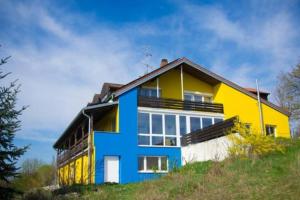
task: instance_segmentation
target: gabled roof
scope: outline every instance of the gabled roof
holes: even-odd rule
[[[134,88],[168,71],[181,65],[185,67],[189,67],[193,69],[197,72],[209,77],[214,80],[216,80],[225,84],[251,97],[255,99],[257,99],[256,95],[248,91],[244,88],[220,76],[195,63],[184,57],[175,60],[157,69],[156,69],[149,73],[132,81],[125,85],[124,85],[114,92],[115,98]],[[284,109],[270,102],[263,99],[261,99],[261,102],[284,114],[288,116],[290,115],[290,113]]]
[[[246,90],[253,93],[257,93],[257,90],[254,88],[245,88]],[[270,93],[265,91],[259,90],[259,93],[266,94],[270,94]]]
[[[102,102],[103,98],[106,98],[104,97],[111,95],[109,94],[115,91],[121,87],[123,86],[123,84],[113,83],[104,83],[102,86],[101,93],[99,94],[94,94],[94,96],[92,102],[87,105],[92,105],[97,104]]]

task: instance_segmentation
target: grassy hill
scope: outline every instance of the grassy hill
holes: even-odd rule
[[[228,159],[222,162],[201,162],[188,165],[167,175],[154,180],[141,183],[121,185],[82,186],[74,186],[65,188],[55,191],[55,198],[60,199],[74,198],[83,199],[126,199],[130,200],[135,199],[155,200],[176,199],[271,199],[300,199],[300,140],[293,141],[285,141],[287,147],[285,153],[273,153],[258,159]]]

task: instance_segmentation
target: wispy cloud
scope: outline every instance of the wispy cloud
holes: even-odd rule
[[[143,72],[137,68],[139,61],[134,53],[134,46],[128,42],[128,38],[124,38],[121,33],[106,27],[97,27],[83,33],[78,33],[78,30],[60,22],[60,16],[56,16],[52,14],[42,5],[17,3],[16,10],[13,4],[7,6],[14,10],[11,23],[15,23],[15,32],[11,32],[12,35],[3,37],[5,52],[13,56],[7,68],[13,72],[13,77],[18,77],[22,85],[22,92],[20,95],[20,104],[25,104],[30,106],[23,116],[23,132],[18,137],[26,139],[46,140],[47,138],[51,141],[60,134],[58,131],[62,131],[78,111],[91,100],[93,93],[100,92],[101,84],[105,81],[125,83]],[[41,131],[39,137],[36,129],[41,129],[54,130],[46,135]],[[18,30],[35,29],[35,33],[23,31],[18,32]],[[18,44],[9,38],[18,38]],[[72,20],[72,14],[67,17]]]
[[[125,83],[144,73],[144,46],[149,46],[153,57],[148,61],[150,65],[157,65],[160,58],[165,57],[171,59],[185,56],[244,86],[253,86],[255,78],[262,77],[261,82],[264,89],[273,90],[276,75],[299,61],[300,43],[300,31],[298,25],[299,21],[289,9],[294,6],[294,1],[288,2],[282,7],[281,3],[264,2],[263,6],[257,1],[250,3],[246,10],[240,11],[230,7],[215,3],[210,5],[196,4],[184,1],[176,1],[177,6],[174,12],[156,19],[149,19],[142,21],[125,22],[118,26],[97,20],[91,15],[75,12],[68,12],[51,1],[41,2],[33,1],[22,2],[12,1],[1,1],[0,13],[3,29],[0,33],[1,42],[3,46],[0,50],[1,55],[13,55],[6,69],[13,72],[12,78],[19,78],[22,85],[22,92],[19,97],[19,105],[30,105],[22,117],[23,129],[18,135],[18,139],[43,141],[49,144],[53,142],[82,107],[91,99],[93,94],[100,91],[102,82],[116,82]]]

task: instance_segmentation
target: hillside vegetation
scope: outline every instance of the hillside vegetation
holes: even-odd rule
[[[50,198],[61,199],[126,199],[130,200],[135,199],[155,200],[176,199],[273,199],[299,199],[300,195],[300,140],[283,140],[283,144],[287,146],[284,153],[278,152],[251,159],[231,158],[221,162],[202,162],[190,164],[167,175],[154,180],[141,183],[121,185],[82,186],[75,186],[63,188],[55,191]]]

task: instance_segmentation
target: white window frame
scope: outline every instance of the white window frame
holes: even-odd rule
[[[139,158],[143,158],[143,165],[144,169],[142,170],[140,170],[138,169],[139,174],[140,173],[156,173],[154,172],[161,173],[168,173],[169,171],[169,161],[168,156],[152,156],[149,155],[145,156],[138,156],[138,160]],[[158,158],[158,170],[148,170],[147,167],[147,157],[154,157]],[[166,158],[167,164],[166,162],[167,166],[167,170],[161,170],[161,158]],[[138,163],[139,165],[139,162]],[[138,167],[139,169],[139,166]]]
[[[208,103],[212,103],[213,101],[213,94],[209,93],[203,93],[196,91],[189,91],[185,90],[184,93],[184,95],[192,95],[192,101],[195,102],[195,95],[201,96],[202,98],[201,97],[201,102],[204,102],[204,98],[207,97],[211,98],[211,101]]]
[[[140,89],[144,89],[155,90],[157,94],[156,95],[157,98],[161,97],[160,96],[161,90],[162,92],[161,88],[154,87],[144,86],[145,87],[141,87]],[[150,97],[152,97],[151,95]]]
[[[200,119],[200,128],[202,128],[203,127],[202,122],[202,118],[211,118],[212,120],[212,124],[214,124],[214,118],[219,118],[224,120],[224,116],[223,114],[215,113],[197,113],[194,111],[189,111],[177,112],[173,110],[174,111],[165,111],[167,110],[149,108],[139,107],[138,109],[138,113],[144,113],[149,114],[149,124],[150,128],[149,129],[150,133],[148,134],[142,133],[138,133],[138,136],[149,136],[150,138],[150,145],[142,145],[138,144],[138,146],[145,147],[157,147],[162,148],[160,147],[169,148],[176,148],[181,147],[181,143],[180,138],[182,137],[180,134],[180,126],[179,121],[180,123],[179,117],[181,116],[185,116],[186,118],[186,123],[187,133],[191,133],[190,121],[190,117],[196,117]],[[165,132],[165,115],[175,115],[176,129],[176,135],[166,135]],[[162,126],[163,134],[152,134],[152,115],[155,114],[162,115]],[[163,137],[163,145],[152,145],[152,136],[158,136]],[[165,143],[166,145],[165,138],[168,137],[176,137],[176,146],[166,146]]]

